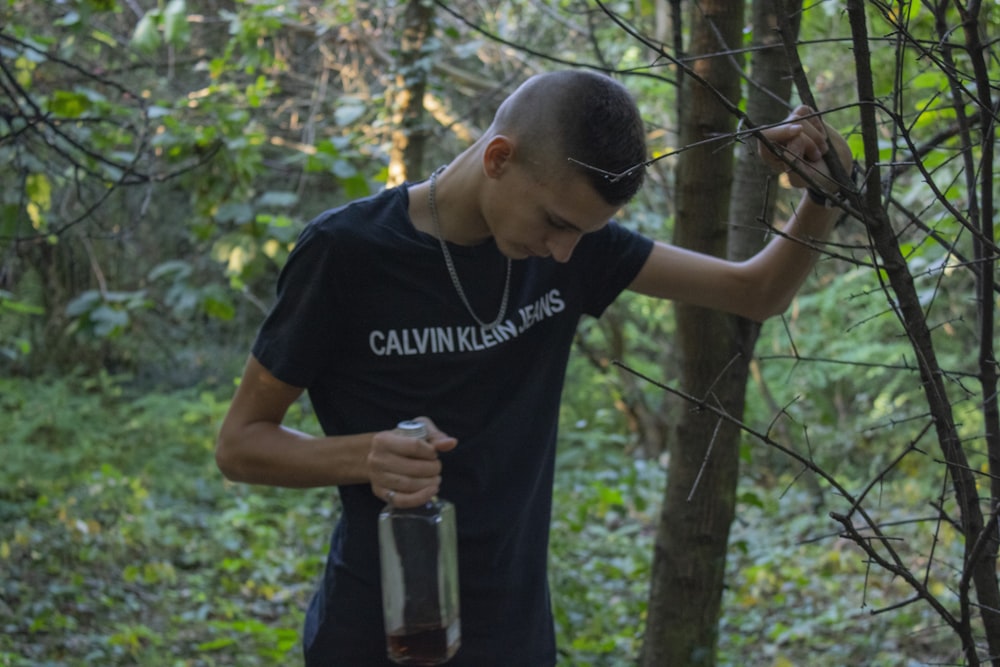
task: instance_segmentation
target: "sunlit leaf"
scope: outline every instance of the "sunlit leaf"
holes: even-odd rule
[[[133,47],[140,51],[149,53],[155,51],[159,46],[161,42],[161,38],[158,28],[159,16],[157,10],[150,10],[144,14],[137,24],[132,37],[131,43]]]
[[[170,0],[166,6],[163,13],[163,18],[164,38],[167,43],[174,46],[182,46],[190,39],[190,27],[188,21],[186,0]]]
[[[91,102],[87,95],[79,92],[64,90],[56,90],[47,103],[48,110],[55,115],[67,118],[76,118],[81,116],[91,108]]]
[[[31,201],[37,205],[42,210],[49,210],[51,206],[52,186],[51,182],[47,175],[43,173],[32,173],[27,176],[25,180],[25,193]]]

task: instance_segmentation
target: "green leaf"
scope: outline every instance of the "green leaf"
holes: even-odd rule
[[[90,32],[91,37],[95,40],[102,43],[107,46],[115,49],[119,48],[118,41],[110,34],[104,31],[95,29]]]
[[[220,295],[207,294],[204,298],[202,305],[206,314],[213,318],[225,321],[231,321],[235,316],[236,310],[233,304],[226,298],[220,298]]]
[[[263,207],[288,208],[298,203],[299,197],[295,192],[285,191],[268,191],[261,195],[257,201],[258,206]]]
[[[168,116],[172,113],[171,109],[167,107],[157,105],[153,105],[147,108],[146,113],[147,117],[151,119],[156,119]]]
[[[96,308],[90,313],[90,317],[94,324],[94,333],[101,337],[112,337],[118,334],[128,325],[130,318],[127,311],[116,309],[108,305],[101,305]]]
[[[54,25],[69,27],[70,26],[78,25],[81,20],[80,14],[75,11],[71,11],[53,22]]]
[[[240,224],[245,223],[253,219],[254,215],[254,210],[251,205],[243,202],[228,202],[220,205],[214,217],[217,222],[226,223],[235,223]]]
[[[49,111],[55,115],[67,118],[78,118],[91,108],[91,103],[87,95],[77,92],[62,90],[56,90],[48,102],[47,107]]]
[[[334,113],[334,118],[336,123],[341,126],[347,126],[359,119],[366,111],[366,106],[359,100],[352,98],[342,98],[339,105]]]
[[[747,491],[739,495],[738,502],[739,502],[749,506],[763,508],[764,504],[760,496],[756,493],[752,491]]]
[[[163,13],[164,35],[165,41],[169,44],[175,46],[182,46],[188,42],[190,37],[190,29],[187,16],[186,0],[170,0]]]
[[[358,173],[356,168],[349,162],[345,160],[334,160],[332,167],[333,174],[340,179],[345,180],[355,177]]]
[[[155,281],[164,276],[171,276],[174,280],[186,278],[191,274],[192,270],[190,263],[183,260],[172,260],[162,263],[153,268],[148,275],[149,280]]]
[[[238,643],[236,639],[227,637],[222,637],[210,641],[199,644],[197,647],[199,651],[214,651],[233,646]]]
[[[34,305],[16,301],[2,300],[4,301],[0,301],[0,308],[2,308],[16,313],[30,315],[43,315],[45,312],[44,308]]]
[[[159,14],[158,10],[151,10],[142,17],[137,24],[131,41],[132,46],[138,50],[143,52],[150,53],[156,50],[160,44],[160,35],[157,27],[157,23],[159,19]]]
[[[365,197],[371,193],[370,186],[362,174],[357,174],[351,177],[339,179],[339,183],[348,197],[355,198]]]
[[[34,173],[27,176],[25,183],[25,193],[31,201],[37,205],[42,210],[49,210],[51,206],[51,199],[52,187],[51,182],[45,173]]]
[[[95,290],[89,290],[82,293],[70,302],[67,306],[65,312],[69,317],[77,317],[86,313],[94,309],[97,304],[101,302],[101,294]]]

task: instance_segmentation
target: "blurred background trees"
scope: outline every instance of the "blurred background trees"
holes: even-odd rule
[[[850,139],[861,168],[857,186],[844,184],[844,217],[812,279],[787,314],[761,326],[625,296],[601,320],[582,322],[565,395],[552,574],[561,651],[566,665],[632,665],[656,645],[680,646],[664,629],[694,618],[685,664],[901,664],[998,662],[996,539],[1000,450],[996,389],[995,142],[998,8],[995,3],[820,2],[803,8],[783,3],[579,2],[354,2],[215,0],[0,0],[0,393],[5,461],[0,486],[0,562],[8,576],[0,589],[0,664],[187,664],[289,664],[301,608],[320,563],[330,513],[328,495],[224,486],[211,465],[211,438],[288,251],[303,225],[322,210],[407,178],[417,181],[477,137],[502,99],[532,72],[582,66],[612,72],[634,91],[647,120],[652,157],[647,188],[621,215],[644,233],[740,258],[764,241],[798,199],[778,175],[761,173],[749,152],[754,130],[805,100]],[[306,404],[292,418],[315,430]],[[657,571],[683,575],[661,590]],[[714,557],[696,578],[684,567]]]

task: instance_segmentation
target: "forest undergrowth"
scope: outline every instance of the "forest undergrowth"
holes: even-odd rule
[[[102,374],[33,380],[0,378],[0,425],[5,439],[0,495],[0,667],[147,666],[151,667],[280,666],[299,664],[299,630],[312,588],[319,576],[337,506],[333,492],[272,489],[226,483],[213,465],[213,436],[229,399],[230,387],[213,385],[153,392],[139,390],[129,379]],[[719,645],[720,665],[909,666],[954,663],[957,649],[920,604],[888,610],[910,595],[900,584],[868,570],[860,551],[837,536],[834,523],[819,510],[818,489],[788,475],[758,475],[748,454],[738,519],[733,527]],[[551,580],[562,667],[633,665],[640,649],[656,521],[665,478],[664,463],[631,456],[624,439],[598,409],[593,418],[564,425],[558,465],[552,533]],[[910,513],[907,485],[918,483],[911,478],[882,490],[882,508],[899,516]],[[315,431],[308,407],[296,404],[289,423]]]

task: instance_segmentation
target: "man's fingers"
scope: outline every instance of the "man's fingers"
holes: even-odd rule
[[[368,470],[371,486],[374,494],[396,507],[404,508],[418,506],[425,503],[438,492],[440,485],[441,465],[436,447],[424,439],[419,439],[388,432],[382,432],[375,435],[368,457]]]
[[[426,438],[415,438],[408,436],[402,436],[392,432],[388,432],[380,435],[375,446],[376,450],[402,457],[418,459],[437,459],[437,450],[429,441],[430,435]]]
[[[456,447],[458,443],[456,438],[446,436],[441,436],[430,439],[430,443],[436,452],[443,452],[450,451]]]
[[[383,494],[375,493],[389,504],[398,508],[405,508],[418,507],[428,502],[437,494],[439,490],[437,486],[423,488],[419,492],[409,493],[392,490],[386,490]]]
[[[420,420],[427,426],[428,434],[425,438],[415,438],[388,431],[376,433],[368,457],[368,470],[372,491],[379,497],[397,507],[414,507],[425,503],[438,493],[441,481],[441,463],[437,454],[453,449],[457,444],[457,440],[443,433],[427,418],[420,416]]]
[[[376,484],[383,488],[405,493],[415,493],[430,486],[439,486],[441,479],[439,475],[419,476],[412,476],[396,473],[382,473],[377,476]]]
[[[440,452],[449,451],[457,446],[457,439],[449,436],[439,429],[433,421],[429,417],[422,416],[415,419],[422,422],[426,425],[428,432],[426,440],[434,447],[435,451]]]
[[[427,458],[418,458],[385,451],[379,452],[373,451],[369,457],[369,467],[373,478],[378,482],[386,481],[391,482],[394,477],[418,480],[426,480],[438,477],[441,472],[441,464],[437,457]]]
[[[413,476],[396,472],[373,471],[371,483],[374,494],[398,507],[412,507],[425,503],[439,491],[441,480],[440,475],[432,474],[425,476]]]
[[[803,131],[786,146],[789,153],[796,157],[801,158],[808,162],[819,162],[822,158],[823,152],[819,144],[807,134]]]

